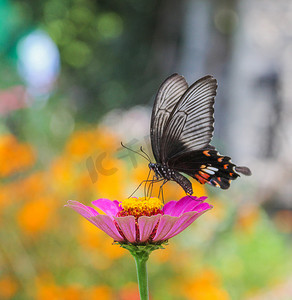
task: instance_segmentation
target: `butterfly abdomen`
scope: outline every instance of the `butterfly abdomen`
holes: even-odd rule
[[[179,184],[184,190],[187,194],[192,195],[193,193],[192,185],[191,183],[186,177],[175,171],[174,171],[172,176],[172,180],[173,180]]]

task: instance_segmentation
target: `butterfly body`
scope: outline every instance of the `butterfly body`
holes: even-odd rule
[[[206,183],[225,189],[229,188],[231,180],[236,179],[239,175],[237,172],[247,175],[251,175],[250,170],[246,167],[238,167],[230,161],[230,157],[221,155],[216,151],[215,147],[210,145],[214,129],[213,125],[214,121],[214,99],[216,94],[217,82],[212,76],[206,76],[200,79],[190,86],[188,85],[183,77],[177,74],[173,74],[164,81],[159,90],[156,97],[152,112],[151,125],[150,131],[151,137],[151,144],[156,163],[150,163],[149,166],[154,172],[157,179],[165,179],[165,182],[171,180],[175,181],[184,189],[187,194],[192,194],[193,192],[191,183],[183,174],[189,175],[202,184]]]
[[[157,180],[161,179],[165,179],[165,181],[167,181],[171,180],[177,182],[189,195],[193,194],[192,185],[190,181],[184,176],[179,173],[179,172],[175,170],[170,168],[168,165],[159,163],[149,163],[149,168],[153,170],[155,174],[155,176]]]

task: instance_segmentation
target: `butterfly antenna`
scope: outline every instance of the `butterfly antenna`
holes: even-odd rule
[[[143,150],[142,145],[140,148],[140,151],[146,155],[149,161],[150,163],[151,161],[151,160],[148,154]]]
[[[121,142],[122,147],[123,147],[128,150],[133,152],[141,156],[148,161],[151,162],[149,158],[148,159],[148,154],[147,156],[147,157],[146,157],[137,151],[133,150],[130,148],[126,146]]]

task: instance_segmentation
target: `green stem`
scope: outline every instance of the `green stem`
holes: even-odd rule
[[[147,255],[134,255],[135,263],[136,261],[136,266],[138,282],[140,296],[140,300],[149,300],[149,293],[148,282],[147,265],[147,261],[149,257],[149,256],[148,252]]]
[[[120,246],[130,251],[135,260],[136,264],[138,283],[140,296],[140,300],[149,300],[149,299],[148,277],[147,272],[147,263],[150,253],[155,250],[160,249],[164,249],[163,245],[161,244],[153,244],[139,245],[123,243],[120,243]],[[163,243],[165,244],[168,242],[166,241]]]

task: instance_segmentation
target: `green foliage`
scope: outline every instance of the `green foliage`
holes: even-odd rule
[[[246,293],[257,290],[261,287],[273,285],[279,280],[283,279],[290,271],[292,266],[291,251],[288,245],[288,239],[283,234],[279,233],[263,211],[262,210],[260,217],[254,225],[247,231],[234,228],[230,228],[225,232],[217,237],[216,245],[208,254],[209,263],[220,273],[226,287],[233,299],[243,299]]]
[[[148,102],[153,93],[150,89],[157,70],[154,62],[151,58],[151,47],[155,29],[153,25],[157,17],[155,8],[158,4],[156,0],[142,1],[116,1],[60,0],[47,0],[36,3],[31,0],[24,5],[16,1],[24,14],[31,14],[34,23],[46,30],[58,46],[61,55],[62,71],[60,84],[66,89],[72,91],[72,95],[78,106],[78,116],[89,121],[96,121],[104,112],[116,107],[128,106],[133,103],[137,104]],[[28,5],[31,11],[25,10]]]

